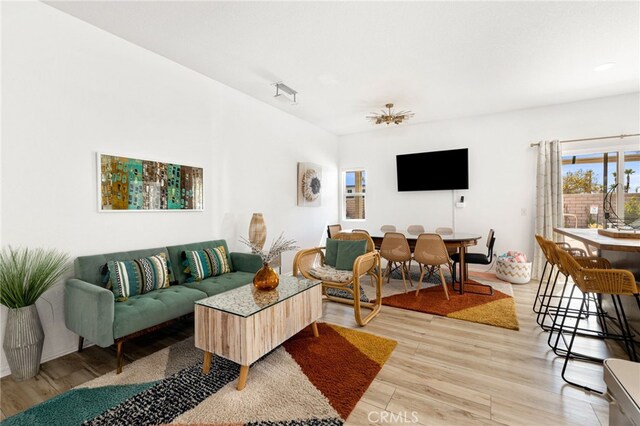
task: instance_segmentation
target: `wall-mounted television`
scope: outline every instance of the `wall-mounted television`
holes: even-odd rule
[[[414,191],[459,190],[469,188],[468,171],[468,148],[460,149],[396,155],[397,177],[397,187],[399,192]]]

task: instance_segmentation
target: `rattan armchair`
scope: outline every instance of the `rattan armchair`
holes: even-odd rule
[[[363,240],[367,241],[366,253],[356,258],[351,272],[345,271],[339,271],[344,279],[336,280],[322,279],[322,286],[323,294],[326,300],[353,305],[356,323],[360,326],[364,326],[372,320],[379,312],[381,308],[382,292],[381,287],[382,281],[380,255],[375,249],[373,241],[368,234],[357,232],[341,232],[333,236],[334,239],[343,240]],[[293,272],[294,276],[301,275],[309,279],[320,279],[310,273],[312,269],[321,266],[325,266],[325,247],[318,247],[299,251],[294,258]],[[365,275],[370,277],[376,292],[375,300],[370,302],[361,302],[361,294],[360,281]],[[327,293],[327,289],[343,290],[351,295],[352,299],[333,296]],[[362,308],[370,310],[368,314],[363,317]]]
[[[334,225],[328,225],[327,228],[327,234],[328,238],[334,238],[334,235],[341,231],[342,229],[341,225],[340,224],[336,224]]]

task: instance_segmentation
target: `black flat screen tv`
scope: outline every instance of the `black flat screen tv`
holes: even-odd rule
[[[397,175],[397,187],[399,192],[416,191],[459,190],[469,188],[468,171],[468,148],[460,149],[396,155]]]

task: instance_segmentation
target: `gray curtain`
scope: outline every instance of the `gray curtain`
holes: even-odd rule
[[[552,141],[541,141],[538,148],[536,187],[536,215],[535,232],[547,239],[554,240],[553,227],[563,227],[562,167],[561,145],[558,140]],[[545,262],[544,255],[536,242],[533,273],[535,277],[539,279]]]

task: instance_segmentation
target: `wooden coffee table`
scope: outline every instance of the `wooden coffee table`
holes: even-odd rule
[[[322,314],[322,288],[318,280],[299,279],[291,276],[281,276],[279,286],[274,290],[266,292],[255,289],[251,284],[197,301],[195,305],[195,346],[205,351],[203,373],[210,373],[212,354],[218,355],[241,365],[237,389],[241,390],[245,387],[250,365],[264,355],[269,352],[306,327],[312,325],[314,336],[318,336],[316,321]]]

